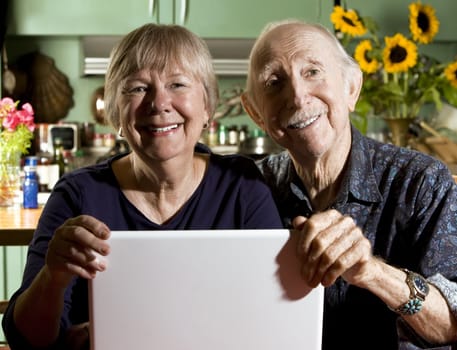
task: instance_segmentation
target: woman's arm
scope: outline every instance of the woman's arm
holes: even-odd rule
[[[68,220],[58,228],[50,242],[46,253],[45,264],[38,273],[30,285],[22,294],[17,297],[14,308],[14,321],[17,329],[26,339],[29,344],[38,347],[44,347],[54,343],[58,337],[60,329],[60,322],[64,307],[64,296],[74,277],[90,279],[94,278],[97,272],[104,270],[105,266],[98,262],[93,252],[95,251],[103,255],[107,255],[109,251],[109,246],[106,241],[109,235],[109,230],[107,226],[93,217],[84,215]]]

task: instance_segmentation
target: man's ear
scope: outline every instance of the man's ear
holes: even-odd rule
[[[358,70],[357,74],[355,74],[350,78],[349,87],[348,105],[350,112],[353,112],[354,110],[360,94],[363,82],[363,76],[360,70],[359,72]]]
[[[259,114],[252,104],[247,93],[243,92],[240,97],[241,97],[241,102],[243,107],[248,114],[255,123],[263,130],[265,130],[264,126],[264,122],[262,117]]]

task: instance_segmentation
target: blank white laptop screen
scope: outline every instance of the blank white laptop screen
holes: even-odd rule
[[[89,304],[91,331],[91,349],[96,350],[156,349],[161,350],[304,350],[316,350],[321,348],[323,304],[323,286],[310,290],[300,277],[300,265],[297,255],[297,234],[288,230],[205,230],[199,231],[112,231],[110,240],[111,252],[107,259],[108,268],[89,283]]]

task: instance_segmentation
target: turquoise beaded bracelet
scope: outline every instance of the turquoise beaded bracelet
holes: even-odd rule
[[[401,306],[394,310],[394,311],[404,315],[413,315],[420,311],[421,310],[423,305],[423,301],[419,298],[415,298],[410,300]]]

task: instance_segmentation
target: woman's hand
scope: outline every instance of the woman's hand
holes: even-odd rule
[[[370,243],[352,218],[343,215],[335,210],[329,210],[314,215],[307,219],[303,217],[294,218],[293,226],[302,232],[299,244],[299,252],[302,257],[303,267],[302,273],[305,280],[312,288],[320,284],[326,287],[334,283],[336,279],[340,276],[349,283],[361,286],[367,284],[372,277],[372,273],[376,270],[376,260],[372,255]]]
[[[61,226],[56,230],[54,236],[50,242],[46,257],[46,267],[53,283],[66,287],[71,280],[75,275],[83,278],[90,279],[94,278],[98,271],[103,271],[106,267],[104,263],[98,259],[96,253],[105,256],[109,253],[110,247],[106,240],[110,234],[109,228],[102,222],[92,216],[82,215],[77,217],[69,219]]]

